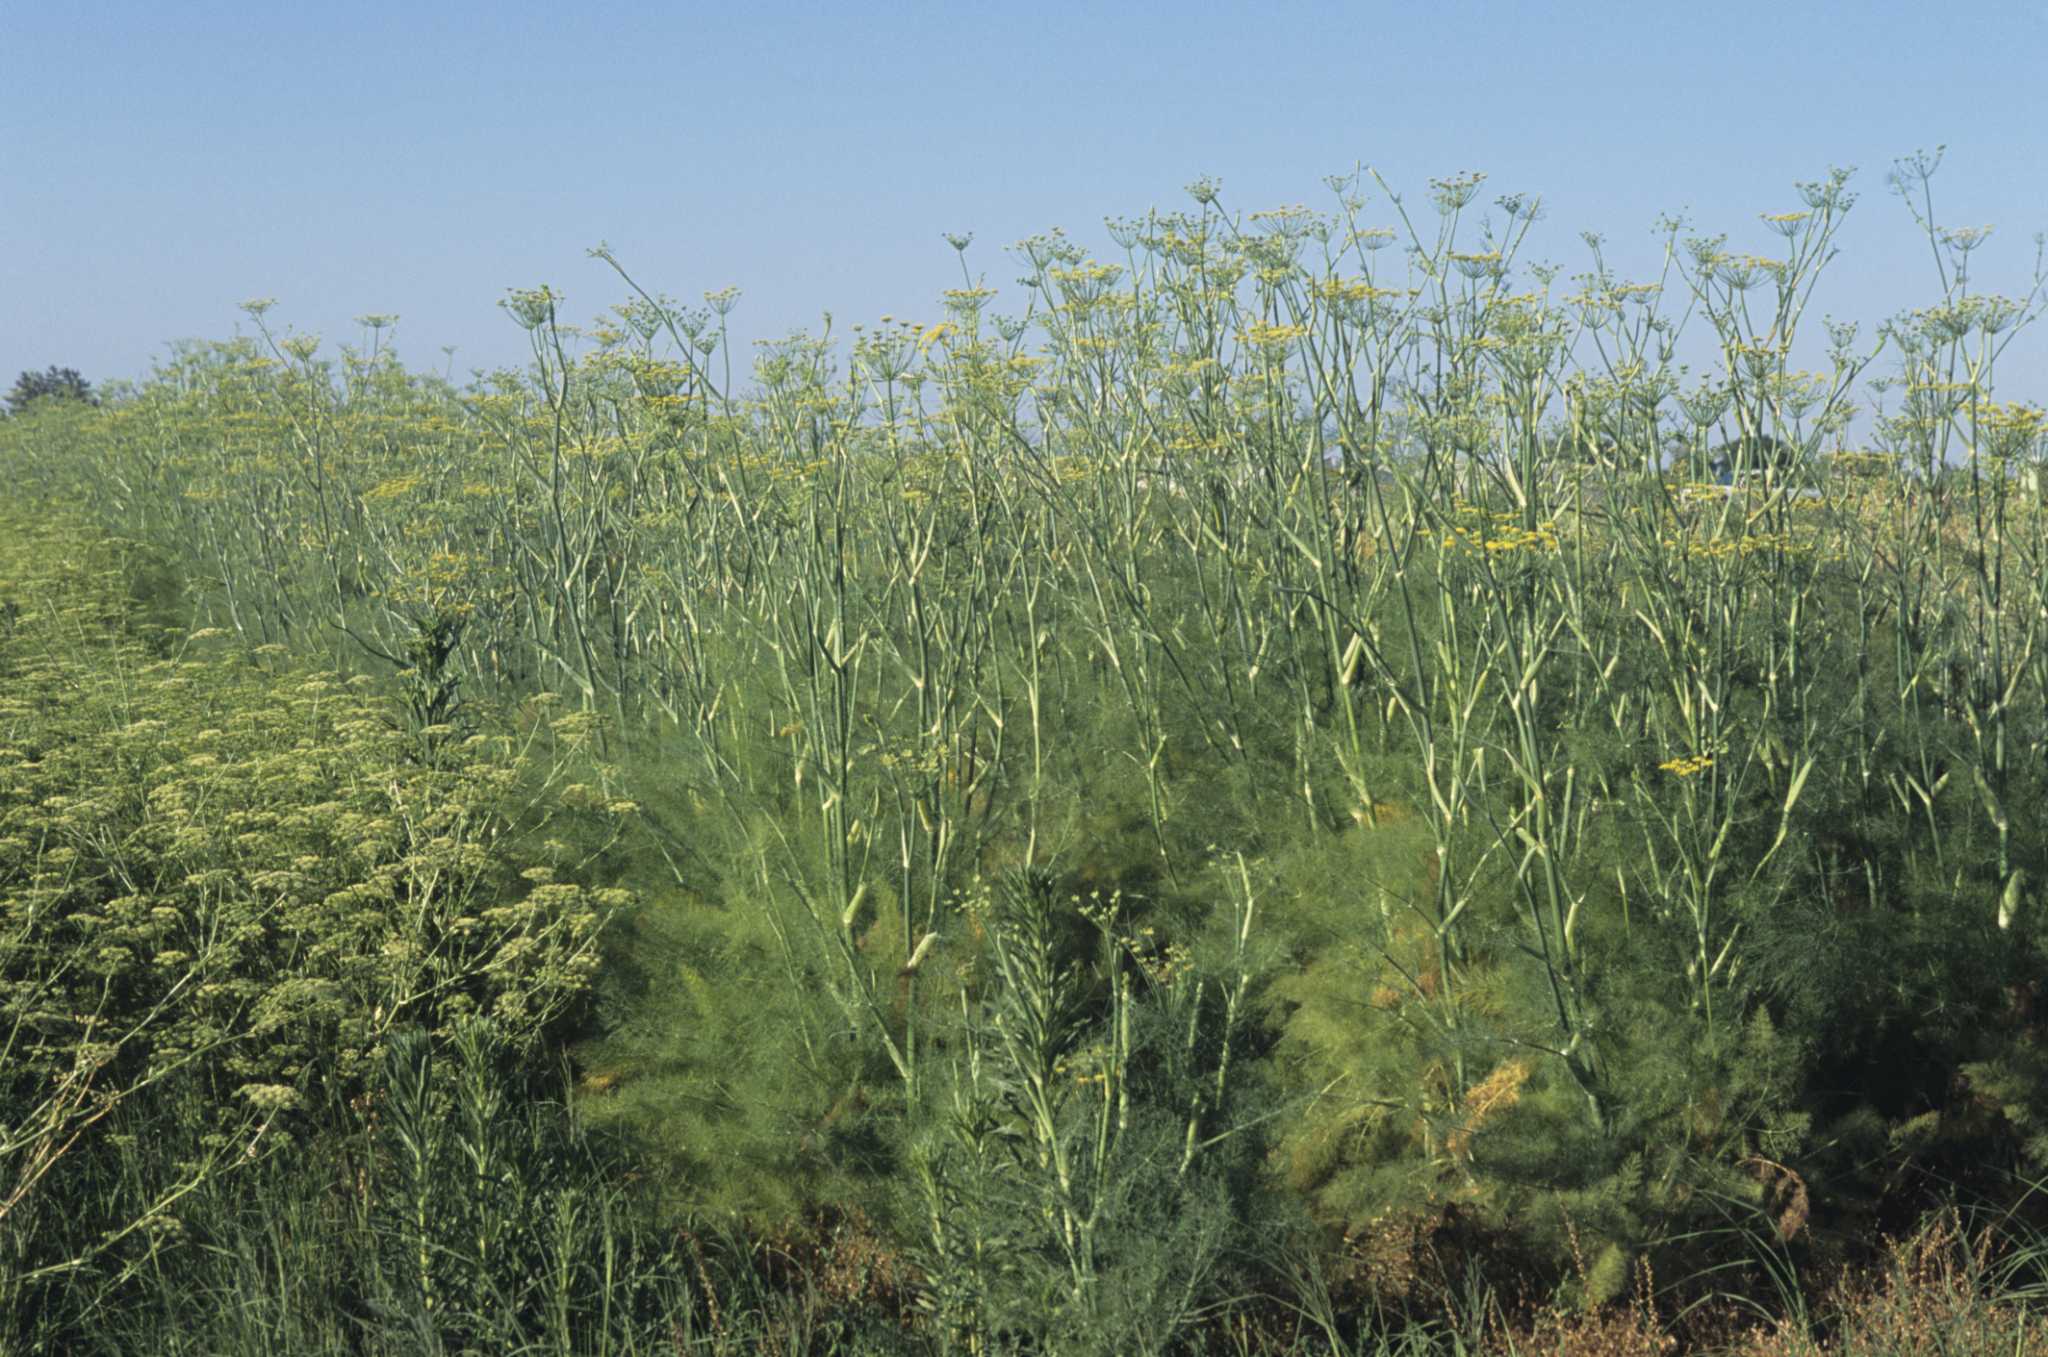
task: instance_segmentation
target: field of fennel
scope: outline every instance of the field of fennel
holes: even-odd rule
[[[2036,1010],[2048,852],[2048,549],[2042,409],[1997,394],[1997,355],[2041,303],[1970,293],[1963,264],[1983,235],[1938,227],[1917,160],[1893,176],[1931,245],[1930,304],[1865,336],[1807,313],[1854,196],[1835,172],[1758,225],[1759,254],[1669,222],[1660,277],[1562,272],[1523,258],[1537,203],[1448,178],[1414,205],[1371,180],[1332,179],[1333,209],[1232,214],[1205,181],[1188,210],[1108,223],[1117,257],[1092,259],[1057,231],[1019,244],[1023,302],[1002,313],[960,236],[961,282],[929,317],[761,345],[744,393],[724,340],[735,291],[678,306],[599,248],[628,301],[577,327],[547,287],[509,294],[533,362],[457,389],[374,346],[329,358],[249,304],[255,337],[186,347],[100,408],[50,401],[0,425],[0,475],[119,559],[64,586],[133,633],[111,661],[52,658],[64,610],[17,555],[0,587],[10,651],[0,726],[0,1092],[0,1205],[17,1314],[176,1304],[149,1289],[182,1250],[285,1314],[318,1310],[248,1258],[178,1216],[239,1172],[384,1261],[333,1289],[446,1344],[636,1351],[729,1326],[699,1236],[771,1241],[746,1285],[805,1268],[806,1287],[921,1352],[1350,1351],[1373,1315],[1455,1307],[1481,1274],[1586,1310],[1635,1295],[1671,1315],[1715,1287],[1764,1291],[1862,1259],[1949,1188],[2005,1208],[2048,1168],[2048,1056]],[[98,1022],[128,1023],[132,1106],[203,1073],[182,1117],[198,1157],[142,1173],[99,1136],[82,1048]],[[635,1223],[606,1234],[554,1189],[563,1234],[486,1218],[515,1162],[538,1164]],[[483,1128],[528,1115],[505,1079],[564,1053],[567,1111],[507,1149]],[[623,1239],[639,1271],[614,1311],[568,1241]],[[133,807],[77,810],[96,767],[124,767]],[[267,1131],[282,1162],[339,1165],[324,1198],[256,1152]],[[509,1297],[485,1260],[577,1279]],[[60,1229],[36,1198],[129,1202]],[[233,812],[205,835],[167,821],[222,797]],[[447,1119],[426,1111],[435,1058],[454,1081]],[[1828,366],[1795,371],[1791,350],[1819,329]],[[204,713],[253,684],[240,725]]]

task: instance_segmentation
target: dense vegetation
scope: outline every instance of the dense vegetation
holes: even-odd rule
[[[0,593],[0,1344],[78,1351],[1345,1351],[1447,1316],[1460,1341],[1652,1351],[1659,1326],[1705,1335],[1715,1292],[1799,1300],[1953,1192],[2026,1226],[2048,1151],[2048,1058],[2036,1013],[2048,842],[2048,552],[2042,411],[1994,399],[1995,357],[2038,302],[1971,295],[1956,262],[1977,242],[1933,226],[1919,161],[1896,177],[1942,262],[1937,300],[1864,345],[1830,324],[1828,372],[1792,371],[1789,353],[1852,196],[1841,173],[1805,186],[1765,257],[1669,226],[1668,271],[1648,284],[1524,263],[1534,201],[1503,197],[1475,228],[1476,176],[1433,185],[1434,225],[1336,180],[1337,212],[1228,215],[1204,182],[1191,212],[1109,224],[1125,259],[1093,261],[1057,233],[1023,242],[1030,306],[1006,317],[967,268],[936,322],[855,329],[843,373],[827,334],[764,345],[743,399],[724,359],[729,290],[695,310],[643,291],[602,248],[632,299],[579,329],[545,287],[507,298],[534,362],[457,389],[378,348],[328,359],[250,304],[256,337],[188,347],[100,404],[42,399],[0,428],[0,473],[15,488]],[[1710,327],[1724,366],[1695,381],[1671,357],[1681,324]],[[2013,1352],[2015,1311],[1957,1311]],[[1864,392],[1874,452],[1838,451]]]

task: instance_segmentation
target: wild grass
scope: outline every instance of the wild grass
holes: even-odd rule
[[[9,628],[7,1017],[24,1052],[0,1166],[15,1174],[15,1342],[343,1350],[1162,1352],[1654,1351],[1740,1342],[1738,1296],[1790,1323],[1760,1350],[2027,1349],[2027,1250],[1997,1300],[1942,1301],[2038,1216],[2021,1183],[2048,1162],[2036,1016],[2048,784],[2048,532],[2025,473],[2043,458],[2041,411],[1994,398],[1997,355],[2040,300],[1982,298],[1943,263],[1937,300],[1868,341],[1829,325],[1827,372],[1794,371],[1789,355],[1852,198],[1843,173],[1800,187],[1762,256],[1668,225],[1666,272],[1646,283],[1525,263],[1534,200],[1506,196],[1475,223],[1476,177],[1433,184],[1434,222],[1356,179],[1332,181],[1335,211],[1233,215],[1199,182],[1193,210],[1110,224],[1122,260],[1092,260],[1057,232],[1019,245],[1029,306],[1006,316],[966,263],[937,320],[855,329],[843,372],[826,336],[763,345],[745,398],[721,372],[730,291],[691,309],[645,291],[603,250],[632,299],[579,329],[547,288],[508,297],[533,363],[465,388],[290,334],[192,348],[98,410],[48,406],[0,427],[9,480],[124,552],[112,573],[47,569],[79,551],[22,537]],[[72,935],[158,899],[226,951]],[[1903,1292],[1852,1280],[1887,1232],[1909,1235]],[[2005,1215],[1997,1238],[1925,1215],[1943,1188]],[[1710,329],[1723,368],[1696,380],[1672,356],[1681,324]],[[272,1158],[225,1162],[287,1110],[299,1129]],[[98,1013],[118,1014],[131,1064],[91,1062]],[[1874,453],[1831,458],[1864,397]],[[92,1078],[132,1090],[98,1116]],[[1937,259],[1966,248],[1923,215]]]

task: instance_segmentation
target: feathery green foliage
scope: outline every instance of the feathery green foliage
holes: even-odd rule
[[[507,298],[533,362],[458,389],[397,362],[278,333],[179,350],[154,378],[98,411],[48,405],[0,430],[9,481],[127,543],[121,584],[20,599],[10,671],[18,1043],[58,1085],[102,1009],[206,1076],[204,1112],[244,1136],[294,1099],[362,1096],[373,1068],[425,1108],[427,1050],[475,1015],[570,1043],[580,1118],[632,1148],[662,1219],[791,1240],[861,1220],[938,1345],[963,1352],[1166,1349],[1273,1276],[1280,1240],[1301,1246],[1301,1315],[1443,1303],[1460,1268],[1506,1258],[1566,1303],[1595,1309],[1656,1274],[1752,1265],[1747,1242],[1840,1260],[1917,1178],[2041,1166],[2035,978],[2048,839],[2025,808],[2048,800],[2048,541],[2040,409],[1994,398],[1996,354],[2041,300],[1976,297],[1959,275],[1871,343],[1829,325],[1827,372],[1793,370],[1792,344],[1854,196],[1836,171],[1766,222],[1783,248],[1753,256],[1666,222],[1668,269],[1648,283],[1525,263],[1533,201],[1512,195],[1475,225],[1476,176],[1432,185],[1433,222],[1357,177],[1332,181],[1336,210],[1233,215],[1199,182],[1193,210],[1113,224],[1121,261],[1094,260],[1058,232],[1020,243],[1029,308],[1004,316],[967,266],[936,320],[856,330],[842,371],[826,336],[765,346],[748,396],[711,370],[736,293],[687,308],[645,290],[603,249],[631,299],[582,329],[545,287]],[[474,1312],[489,1288],[425,1257],[407,1282],[415,1312],[441,1287]],[[1681,321],[1710,327],[1722,367],[1700,382],[1672,357]],[[1870,455],[1837,453],[1860,389],[1877,398]],[[438,1150],[404,1142],[393,1190],[422,1192]],[[1707,484],[1728,447],[1749,475]]]

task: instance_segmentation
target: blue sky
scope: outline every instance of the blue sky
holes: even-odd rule
[[[1760,254],[1776,244],[1756,216],[1799,206],[1792,185],[1853,164],[1860,196],[1812,309],[1865,325],[1936,296],[1929,249],[1884,181],[1895,156],[1947,144],[1935,205],[1946,225],[1998,228],[1974,258],[1977,289],[2019,295],[2030,286],[2036,232],[2048,226],[2048,6],[2036,3],[1874,4],[1354,4],[544,5],[124,3],[13,6],[0,50],[0,383],[24,369],[71,365],[93,380],[141,376],[171,340],[234,334],[243,298],[276,296],[272,322],[353,343],[361,313],[398,313],[398,351],[413,365],[466,370],[521,362],[523,337],[495,304],[509,286],[554,285],[571,320],[588,320],[627,294],[586,249],[606,240],[647,287],[686,300],[731,284],[744,294],[731,320],[741,347],[800,328],[937,314],[937,292],[959,281],[943,232],[974,232],[969,262],[1020,311],[1011,243],[1054,226],[1107,251],[1102,218],[1189,205],[1181,185],[1213,174],[1233,209],[1330,204],[1323,176],[1372,165],[1425,214],[1429,178],[1485,170],[1488,192],[1539,193],[1548,207],[1525,257],[1582,269],[1581,230],[1601,231],[1617,273],[1643,278],[1655,267],[1653,221],[1671,211]],[[2048,329],[2013,344],[1998,383],[2006,398],[2048,399]]]

